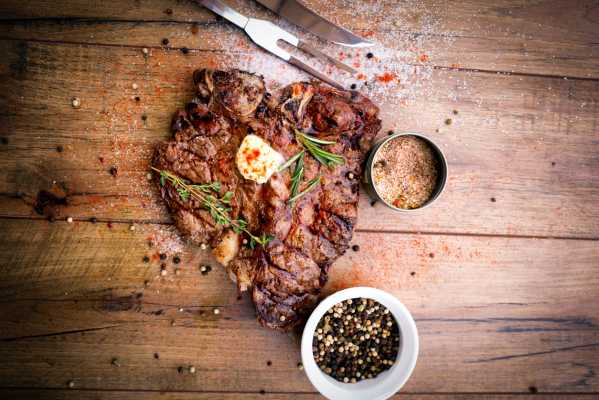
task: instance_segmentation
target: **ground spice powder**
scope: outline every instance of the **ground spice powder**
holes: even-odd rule
[[[437,184],[438,170],[438,161],[433,151],[425,141],[415,136],[401,136],[390,140],[384,144],[374,157],[372,174],[374,184],[379,195],[388,203],[403,209],[413,209],[421,207],[429,200]]]

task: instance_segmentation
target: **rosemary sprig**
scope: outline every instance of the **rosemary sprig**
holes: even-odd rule
[[[300,156],[297,160],[293,174],[291,178],[290,195],[289,203],[293,204],[292,198],[296,196],[299,190],[299,187],[304,175],[304,158]]]
[[[334,144],[335,142],[319,139],[306,134],[295,128],[296,140],[318,161],[322,164],[330,168],[335,166],[344,164],[345,160],[343,156],[329,152],[323,149],[321,145]]]
[[[288,201],[288,202],[293,203],[298,199],[306,194],[317,186],[320,182],[321,177],[320,175],[308,181],[307,185],[303,191],[292,196]]]
[[[305,153],[305,150],[301,150],[301,151],[297,153],[291,157],[283,164],[279,167],[278,172],[280,172],[291,166],[294,162],[300,158],[304,158],[303,157]]]
[[[250,247],[254,248],[256,244],[264,246],[274,237],[264,234],[257,236],[253,235],[247,228],[247,222],[241,218],[237,219],[231,219],[229,213],[231,211],[230,204],[233,196],[233,192],[226,192],[220,199],[211,193],[218,193],[221,187],[220,183],[216,182],[209,184],[190,184],[186,181],[178,176],[167,171],[152,167],[150,168],[160,174],[160,182],[163,187],[168,182],[174,187],[182,200],[185,201],[192,197],[200,201],[203,207],[208,210],[211,216],[216,223],[222,225],[230,225],[235,233],[245,232],[250,238]]]

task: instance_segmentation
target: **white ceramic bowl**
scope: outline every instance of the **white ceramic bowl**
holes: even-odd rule
[[[331,400],[383,400],[392,396],[403,386],[410,376],[415,366],[419,349],[419,343],[416,325],[409,311],[396,297],[384,291],[369,287],[354,287],[337,292],[323,300],[313,312],[308,320],[303,332],[301,346],[302,363],[309,379],[315,388],[323,395]],[[315,362],[312,351],[313,335],[320,320],[329,308],[342,301],[360,297],[376,300],[387,308],[393,315],[398,324],[400,332],[400,345],[398,355],[395,363],[390,369],[379,374],[376,378],[363,380],[356,383],[342,383],[322,372]]]

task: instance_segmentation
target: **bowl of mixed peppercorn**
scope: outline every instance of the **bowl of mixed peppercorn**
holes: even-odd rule
[[[356,399],[383,400],[392,396],[405,384],[415,367],[419,346],[417,330],[414,320],[405,306],[394,296],[384,291],[368,287],[356,287],[337,292],[323,300],[311,315],[304,329],[301,346],[302,362],[309,379],[316,389],[327,398],[333,400],[352,400]]]

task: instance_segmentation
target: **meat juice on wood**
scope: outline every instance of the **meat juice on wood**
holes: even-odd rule
[[[421,138],[407,135],[394,138],[385,143],[376,153],[373,160],[372,179],[378,193],[384,201],[398,208],[407,209],[415,209],[424,205],[431,197],[437,185],[438,169],[438,159],[430,146]]]
[[[362,380],[374,378],[391,367],[395,362],[399,351],[400,337],[399,329],[395,319],[386,307],[374,300],[363,298],[355,298],[343,301],[330,308],[325,314],[318,324],[314,334],[312,348],[315,360],[320,369],[327,374],[337,380],[346,383],[355,383]]]

